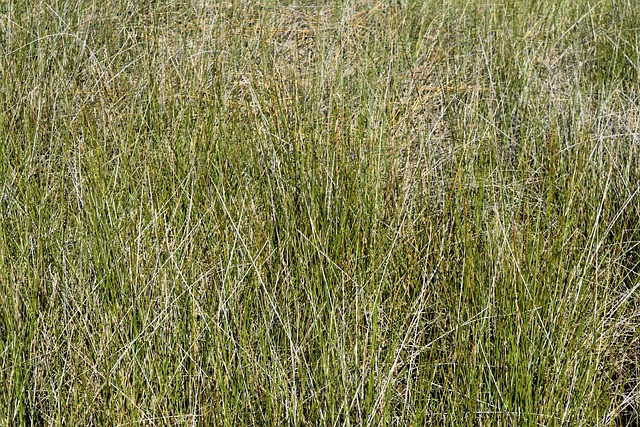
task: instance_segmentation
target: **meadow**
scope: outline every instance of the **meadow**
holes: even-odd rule
[[[640,395],[640,4],[634,0],[229,0],[1,0],[0,5],[0,426],[197,426],[610,426],[637,425]]]

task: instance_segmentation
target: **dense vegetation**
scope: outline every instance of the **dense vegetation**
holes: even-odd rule
[[[640,374],[640,4],[631,0],[399,0],[285,1],[127,0],[0,0],[0,425],[287,425],[614,426],[635,422]]]

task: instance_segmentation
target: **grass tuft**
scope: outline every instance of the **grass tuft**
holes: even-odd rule
[[[346,0],[331,2],[287,1],[39,1],[0,3],[0,174],[0,425],[487,425],[604,426],[637,425],[639,373],[640,203],[639,8],[633,1],[518,1]]]

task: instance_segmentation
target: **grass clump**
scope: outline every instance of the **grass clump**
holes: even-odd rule
[[[591,425],[614,426],[637,422],[640,206],[638,5],[630,1],[463,2],[346,0],[335,2],[254,1],[76,2],[43,1],[0,4],[0,297],[0,424],[5,425]]]

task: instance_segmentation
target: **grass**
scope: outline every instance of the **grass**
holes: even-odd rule
[[[0,425],[470,425],[617,426],[638,423],[640,242],[640,7],[632,0],[489,1],[483,0],[202,1],[0,1],[0,306]]]

